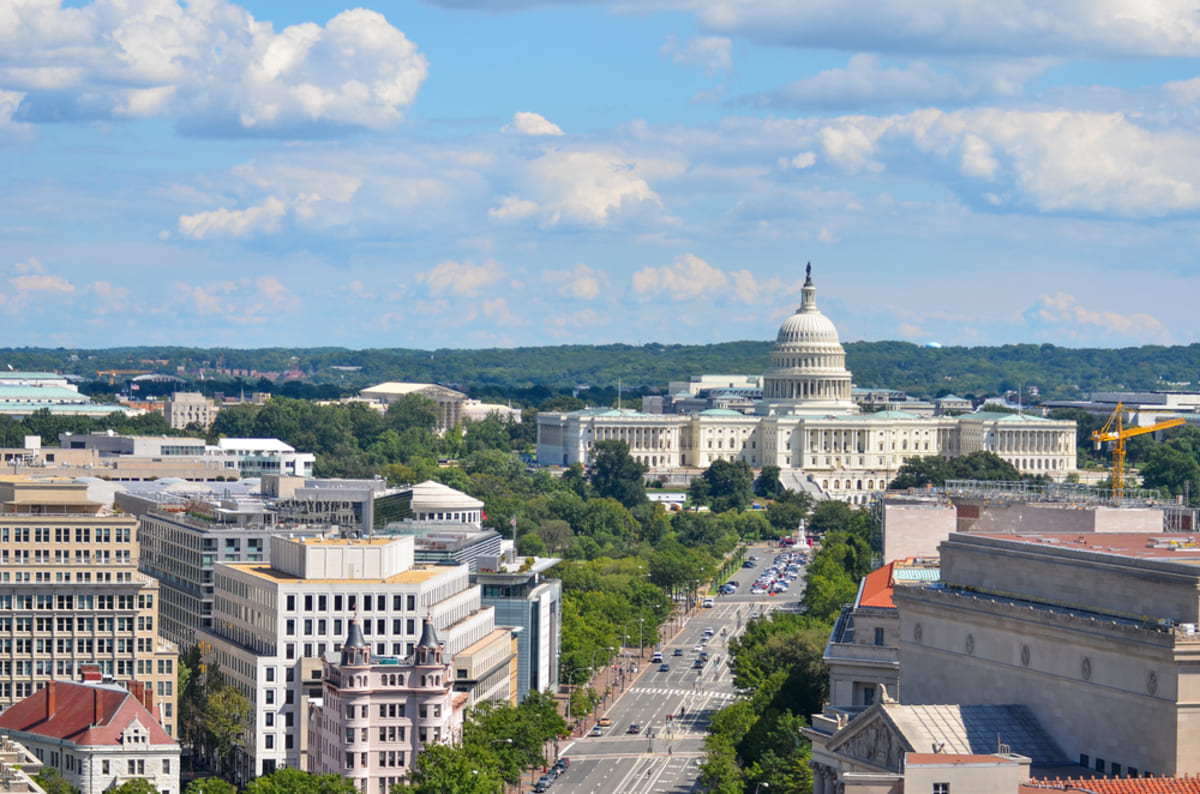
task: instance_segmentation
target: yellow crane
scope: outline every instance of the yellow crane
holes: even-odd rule
[[[1124,496],[1126,439],[1137,436],[1182,425],[1187,421],[1183,418],[1176,418],[1165,420],[1146,426],[1135,426],[1127,429],[1123,427],[1124,413],[1123,406],[1120,402],[1102,429],[1093,432],[1091,436],[1097,451],[1105,441],[1113,443],[1112,491],[1113,500],[1120,500]]]

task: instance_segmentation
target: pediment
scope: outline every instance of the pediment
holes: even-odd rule
[[[904,754],[914,750],[883,710],[877,706],[860,715],[834,734],[827,744],[825,749],[831,754],[891,772],[901,773]]]

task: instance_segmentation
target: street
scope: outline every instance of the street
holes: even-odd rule
[[[756,568],[739,568],[730,579],[740,582],[737,594],[714,597],[713,608],[702,608],[675,624],[680,631],[661,648],[669,670],[660,672],[658,663],[645,662],[630,684],[603,714],[613,722],[599,737],[574,738],[559,748],[560,755],[569,757],[572,763],[549,790],[585,794],[602,791],[606,794],[645,794],[649,792],[671,792],[682,794],[695,790],[703,754],[703,742],[711,715],[738,697],[728,666],[728,641],[739,634],[751,616],[782,608],[794,608],[802,590],[802,577],[798,578],[788,592],[773,596],[749,595],[751,584],[772,561],[779,548],[760,545],[749,550],[760,558]],[[694,666],[700,655],[697,648],[708,652],[708,659],[699,670]],[[626,733],[632,723],[640,727],[637,736]],[[701,643],[706,629],[714,630],[706,644]]]

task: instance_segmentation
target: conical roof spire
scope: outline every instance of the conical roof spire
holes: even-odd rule
[[[359,649],[367,647],[361,627],[357,618],[352,618],[349,623],[348,637],[343,645],[344,649],[350,648]]]
[[[436,649],[441,646],[437,638],[436,631],[430,618],[424,618],[422,633],[418,646],[425,648]]]

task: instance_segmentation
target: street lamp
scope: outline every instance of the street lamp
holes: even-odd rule
[[[644,617],[639,617],[639,659],[644,653],[643,633],[645,621]]]
[[[769,784],[765,781],[761,781],[756,785],[755,794],[759,794],[759,790],[764,787],[769,788]]]

